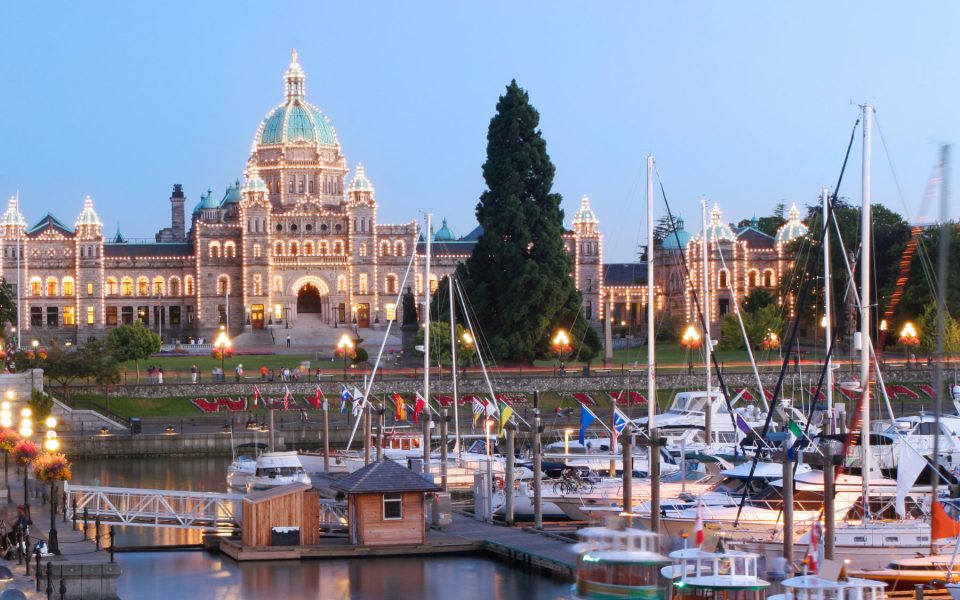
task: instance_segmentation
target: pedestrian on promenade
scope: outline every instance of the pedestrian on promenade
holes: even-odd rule
[[[242,364],[238,364],[235,370],[235,379],[238,383],[242,380],[243,376],[243,368]]]
[[[198,381],[198,368],[196,364],[195,364],[191,366],[191,382],[195,385]]]
[[[162,367],[159,367],[157,371],[157,375],[158,383],[162,385],[164,382],[164,372]]]
[[[265,381],[267,378],[268,373],[268,369],[264,364],[260,369],[261,381]]]

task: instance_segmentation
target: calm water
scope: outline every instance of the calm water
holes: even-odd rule
[[[240,600],[274,598],[278,600],[322,599],[379,600],[407,599],[468,600],[554,599],[569,598],[569,584],[510,568],[507,564],[484,558],[461,556],[270,562],[238,564],[226,557],[211,555],[201,551],[123,552],[119,556],[125,572],[119,581],[119,593],[125,600],[161,598]],[[225,470],[230,461],[228,457],[205,458],[102,460],[77,462],[74,471],[74,483],[129,487],[226,492]],[[117,547],[200,543],[200,534],[181,529],[117,528]]]

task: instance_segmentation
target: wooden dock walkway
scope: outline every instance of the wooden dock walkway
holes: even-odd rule
[[[372,556],[401,556],[455,553],[489,553],[514,565],[537,571],[546,571],[553,575],[572,580],[575,574],[576,557],[569,542],[559,536],[529,528],[509,527],[480,522],[465,516],[454,514],[452,525],[442,530],[428,529],[425,544],[384,546],[353,546],[344,538],[326,538],[320,544],[307,546],[274,546],[259,548],[244,546],[240,540],[232,538],[220,538],[220,551],[238,562],[272,560],[332,559],[356,558]]]

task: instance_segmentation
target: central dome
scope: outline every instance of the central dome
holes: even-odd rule
[[[297,52],[293,51],[292,61],[285,74],[285,102],[271,111],[262,122],[256,134],[255,145],[281,145],[291,143],[302,143],[320,146],[339,146],[335,130],[332,124],[319,108],[306,102],[304,94],[305,75],[297,60]]]

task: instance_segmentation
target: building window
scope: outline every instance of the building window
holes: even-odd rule
[[[94,285],[92,282],[88,282],[86,286],[87,294],[88,296],[92,296],[94,293]]]
[[[383,520],[402,520],[403,516],[402,506],[403,504],[403,495],[400,493],[385,493],[383,496]]]
[[[46,296],[58,296],[58,283],[56,278],[52,277],[48,277],[46,281]]]
[[[386,278],[386,293],[391,294],[397,294],[397,276],[394,274],[388,274]]]
[[[283,289],[283,281],[281,276],[275,276],[273,282],[273,291],[276,293],[282,293]]]
[[[318,246],[319,248],[319,255],[322,256],[326,256],[329,252],[329,246],[327,242],[325,241],[321,241]]]
[[[180,281],[178,277],[175,276],[170,278],[169,283],[169,296],[180,296]]]
[[[362,258],[363,257],[367,256],[367,245],[366,243],[362,243],[359,247],[359,254]]]
[[[153,281],[152,290],[152,294],[159,297],[164,295],[164,291],[165,281],[162,276],[156,276]]]
[[[218,304],[217,308],[218,312],[218,322],[221,324],[226,324],[227,320],[227,313],[225,304]]]
[[[342,323],[346,322],[346,307],[344,303],[339,303],[337,309],[338,322]]]
[[[385,240],[380,243],[380,256],[390,256],[390,242]]]
[[[586,291],[589,293],[593,291],[592,278],[587,278],[586,281]]]
[[[274,255],[277,256],[282,256],[283,254],[283,246],[282,242],[277,242],[275,245],[274,251]]]
[[[32,277],[30,280],[30,292],[32,296],[39,297],[42,295],[42,280],[38,277]]]
[[[314,247],[313,242],[308,241],[304,243],[304,255],[307,256],[312,256],[314,253]]]
[[[344,245],[342,241],[335,241],[333,248],[333,253],[339,256],[344,254]]]
[[[224,256],[227,258],[235,258],[236,254],[236,247],[234,242],[229,241],[224,244]]]
[[[294,193],[295,187],[294,180],[290,179],[288,183],[288,193]]]
[[[122,306],[121,309],[121,320],[122,324],[133,325],[133,316],[134,314],[132,306]]]
[[[228,294],[230,290],[229,281],[229,277],[225,275],[218,276],[217,285],[217,295],[224,296]]]
[[[303,194],[305,190],[305,184],[304,180],[300,179],[298,187],[298,193]]]
[[[181,308],[178,306],[173,306],[169,308],[169,315],[170,325],[177,326],[181,324]]]
[[[259,244],[254,244],[253,247],[253,258],[257,258],[261,257],[261,245]]]
[[[290,245],[290,255],[293,256],[297,256],[299,252],[299,247],[297,242],[291,242]]]
[[[419,295],[423,294],[423,274],[418,272],[415,276],[415,294]]]
[[[149,307],[145,306],[137,306],[137,319],[145,325],[149,325],[150,320],[149,315]]]
[[[397,256],[405,256],[405,243],[401,240],[397,240],[394,244],[394,254]]]
[[[340,275],[337,279],[337,292],[341,294],[346,293],[347,285],[347,281],[346,276]]]
[[[312,194],[314,193],[314,181],[311,179],[308,183],[308,185],[309,193]]]
[[[358,289],[360,294],[368,294],[368,275],[364,273],[359,275],[358,282]]]
[[[209,256],[212,258],[220,258],[221,254],[221,246],[220,242],[216,241],[212,241],[209,245]]]
[[[283,308],[281,304],[275,304],[274,309],[274,319],[277,319],[278,321],[282,319]]]
[[[47,319],[47,327],[59,327],[59,307],[47,307],[46,311]]]
[[[113,277],[106,278],[106,295],[116,295],[118,292],[118,283],[117,279]]]
[[[43,311],[41,307],[31,307],[30,312],[30,322],[32,327],[42,327],[43,321]]]
[[[437,292],[438,286],[438,277],[434,274],[430,274],[430,293],[433,294]]]
[[[392,303],[386,303],[385,306],[385,316],[387,321],[396,321],[396,304]]]
[[[256,296],[262,295],[262,274],[253,274],[253,295],[258,295]]]
[[[188,275],[184,278],[185,287],[184,291],[185,295],[192,296],[194,293],[194,281],[193,277]]]
[[[64,277],[62,281],[62,290],[64,296],[75,296],[75,283],[73,277]]]
[[[86,309],[86,322],[88,326],[95,326],[95,308],[92,306],[88,306]]]
[[[748,272],[748,287],[757,287],[758,273],[755,269]]]
[[[105,314],[107,326],[116,326],[118,323],[118,314],[117,307],[111,306],[106,307],[106,314]]]
[[[64,307],[63,322],[64,326],[74,326],[77,324],[76,319],[76,308],[73,306]]]
[[[763,278],[763,285],[766,287],[771,287],[775,285],[774,280],[775,282],[773,271],[768,269],[769,270],[764,271]]]
[[[720,270],[718,278],[718,287],[725,290],[728,286],[728,272],[724,269]]]
[[[593,319],[593,302],[591,301],[587,301],[586,304],[586,318],[588,321]]]

